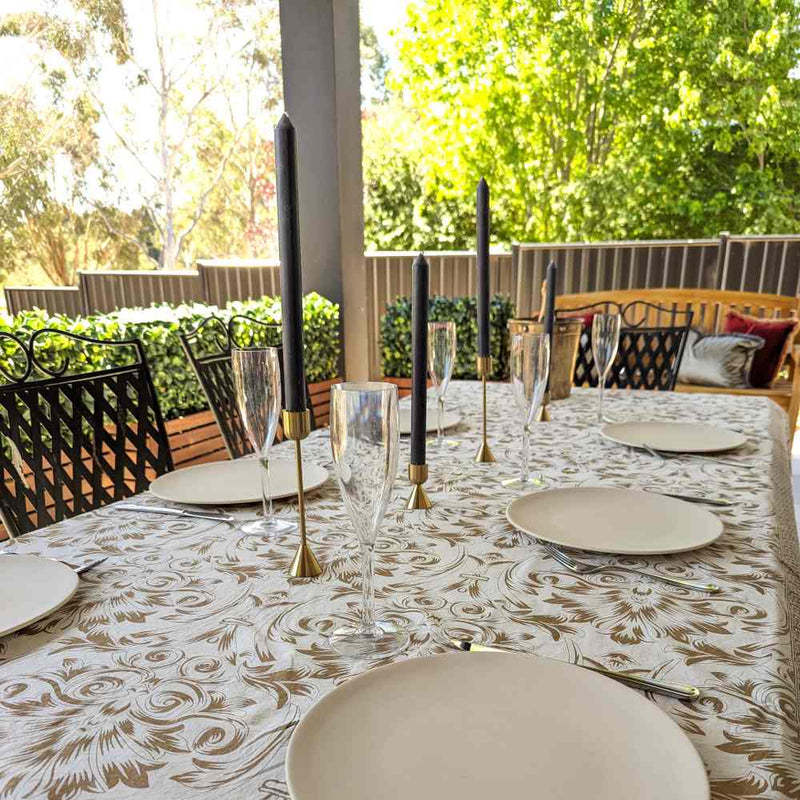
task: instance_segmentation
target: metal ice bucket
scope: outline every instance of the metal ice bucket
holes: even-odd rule
[[[583,326],[582,319],[563,319],[555,321],[550,368],[550,400],[558,400],[568,398],[572,389],[574,367]],[[520,333],[543,333],[543,323],[533,319],[511,319],[508,323],[508,327],[511,334]]]

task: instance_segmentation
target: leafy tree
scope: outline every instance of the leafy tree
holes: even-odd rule
[[[365,201],[365,245],[368,249],[391,250],[418,249],[448,249],[455,243],[467,242],[474,231],[474,208],[457,196],[457,188],[445,179],[429,181],[425,169],[426,161],[417,157],[422,148],[418,115],[394,104],[365,115],[363,122],[364,155],[363,166]]]
[[[2,201],[0,205],[0,255],[6,275],[25,268],[31,260],[39,266],[48,280],[55,284],[66,285],[73,283],[78,269],[102,267],[112,262],[127,266],[137,266],[138,257],[125,242],[110,234],[99,213],[82,202],[82,194],[90,172],[97,172],[97,141],[94,131],[96,116],[84,96],[70,101],[51,93],[51,102],[45,110],[39,110],[27,90],[23,89],[11,95],[0,96],[0,174],[2,178]],[[126,214],[110,209],[120,227],[135,230]]]
[[[800,51],[800,14],[795,0],[430,0],[411,5],[399,44],[400,66],[388,84],[418,114],[413,127],[396,127],[392,141],[380,140],[380,158],[393,165],[399,153],[420,182],[419,194],[461,209],[454,216],[467,217],[478,178],[485,174],[493,189],[493,232],[498,241],[715,235],[721,230],[771,233],[797,230],[798,146],[800,142],[800,82],[793,75]],[[374,221],[402,217],[405,212],[388,204],[402,199],[402,193],[388,191],[379,178],[368,185],[368,239],[374,239]],[[448,246],[471,246],[474,234],[452,230]],[[365,165],[378,158],[377,151],[365,155]]]
[[[265,112],[273,112],[280,87],[279,52],[275,4],[255,4],[250,0],[179,0],[150,0],[146,7],[151,23],[133,33],[126,18],[124,0],[60,0],[47,6],[47,12],[0,16],[0,36],[15,36],[37,42],[44,53],[59,53],[63,63],[55,71],[43,61],[41,79],[44,85],[59,78],[69,96],[77,97],[94,118],[86,130],[96,137],[97,122],[112,132],[117,151],[77,148],[101,174],[75,183],[76,192],[63,206],[73,211],[87,205],[117,240],[138,249],[143,258],[164,269],[191,262],[193,254],[189,244],[231,169],[239,172],[235,213],[244,216],[244,238],[223,249],[227,253],[256,242],[258,230],[268,224],[270,193],[264,182],[270,159],[264,156],[264,135],[271,139],[271,124],[265,124]],[[137,229],[127,224],[138,217],[127,214],[120,225],[120,210],[136,206],[146,212],[145,224]],[[187,33],[177,22],[191,20],[194,30]],[[154,109],[152,116],[142,120],[141,109]],[[133,166],[126,174],[118,168],[121,161]]]
[[[389,70],[389,60],[388,56],[381,46],[375,31],[371,26],[362,24],[360,30],[360,54],[362,78],[362,83],[361,87],[363,99],[367,106],[387,102],[389,98],[389,92],[386,83]]]

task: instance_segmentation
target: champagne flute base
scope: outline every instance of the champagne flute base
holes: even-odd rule
[[[329,638],[330,647],[343,656],[360,659],[372,659],[383,658],[395,655],[405,650],[409,643],[410,638],[407,632],[389,623],[383,622],[377,622],[372,628],[366,628],[359,626],[342,626],[333,631]]]
[[[279,534],[296,531],[298,527],[296,523],[274,517],[270,519],[260,517],[241,524],[240,529],[243,533],[255,535],[264,535]]]
[[[437,438],[432,438],[426,442],[426,448],[430,450],[440,451],[445,450],[448,448],[460,446],[461,442],[457,439],[451,438],[444,436],[441,441]]]
[[[542,476],[532,476],[524,481],[518,477],[502,481],[502,486],[509,488],[518,488],[543,487],[547,485],[546,482]]]

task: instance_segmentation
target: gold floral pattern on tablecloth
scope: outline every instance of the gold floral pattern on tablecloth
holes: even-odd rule
[[[455,382],[447,404],[461,413],[462,423],[447,435],[460,446],[429,451],[431,512],[403,512],[408,491],[405,442],[398,485],[376,548],[377,602],[381,615],[409,628],[413,637],[407,658],[439,653],[445,633],[531,650],[549,657],[702,686],[703,698],[694,704],[652,697],[690,736],[708,768],[714,800],[800,798],[800,729],[798,722],[800,639],[800,568],[787,453],[785,416],[765,398],[610,391],[606,412],[615,419],[678,419],[704,421],[743,431],[749,442],[730,457],[754,468],[745,470],[690,458],[660,460],[601,439],[595,422],[596,395],[585,389],[552,406],[553,422],[537,427],[532,446],[534,467],[551,487],[596,484],[710,494],[736,501],[732,508],[718,510],[726,529],[719,541],[699,551],[655,558],[608,557],[622,565],[655,567],[670,575],[716,582],[724,589],[719,595],[704,595],[622,572],[572,575],[505,520],[505,508],[514,493],[500,485],[519,468],[520,434],[508,385],[489,386],[490,434],[497,465],[476,464],[480,393],[475,383]],[[324,642],[334,623],[357,620],[360,596],[359,558],[334,479],[308,497],[309,535],[325,573],[315,581],[291,581],[285,572],[297,542],[293,533],[267,540],[248,536],[225,524],[119,511],[112,506],[25,537],[14,549],[66,558],[76,550],[109,559],[82,578],[78,593],[59,612],[0,641],[0,798],[196,798],[288,798],[282,764],[293,725],[318,698],[367,667],[339,658]],[[327,431],[316,431],[304,444],[304,455],[332,469]],[[295,503],[282,503],[277,513],[294,518]],[[275,455],[290,459],[289,445],[281,445]],[[256,512],[244,507],[235,513],[243,519]]]

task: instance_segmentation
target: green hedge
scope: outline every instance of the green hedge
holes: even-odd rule
[[[457,356],[453,377],[461,379],[477,379],[477,298],[454,298],[435,296],[429,302],[429,321],[455,321],[457,334]],[[411,302],[409,297],[400,297],[386,307],[386,312],[381,321],[381,362],[383,375],[389,377],[411,377]],[[490,351],[493,358],[493,379],[500,380],[508,378],[509,334],[507,324],[514,314],[514,305],[508,296],[495,295],[490,302]]]
[[[45,328],[54,328],[95,338],[112,340],[139,339],[144,345],[163,415],[167,420],[207,408],[205,398],[182,348],[178,334],[180,330],[189,330],[213,314],[227,319],[232,314],[244,314],[266,322],[281,322],[280,298],[265,297],[259,300],[230,302],[225,309],[199,303],[176,306],[160,304],[145,308],[122,309],[108,314],[73,318],[58,314],[50,315],[39,309],[23,312],[14,317],[0,318],[0,330],[16,333],[26,339],[31,332]],[[305,349],[307,377],[311,383],[336,377],[340,353],[338,306],[314,292],[304,297]],[[52,353],[51,363],[56,367],[67,356],[70,360],[70,374],[111,367],[127,361],[131,356],[125,349],[83,345],[62,337],[53,336],[49,342],[42,336],[37,342],[37,353]],[[12,350],[7,341],[3,346],[7,355]]]

